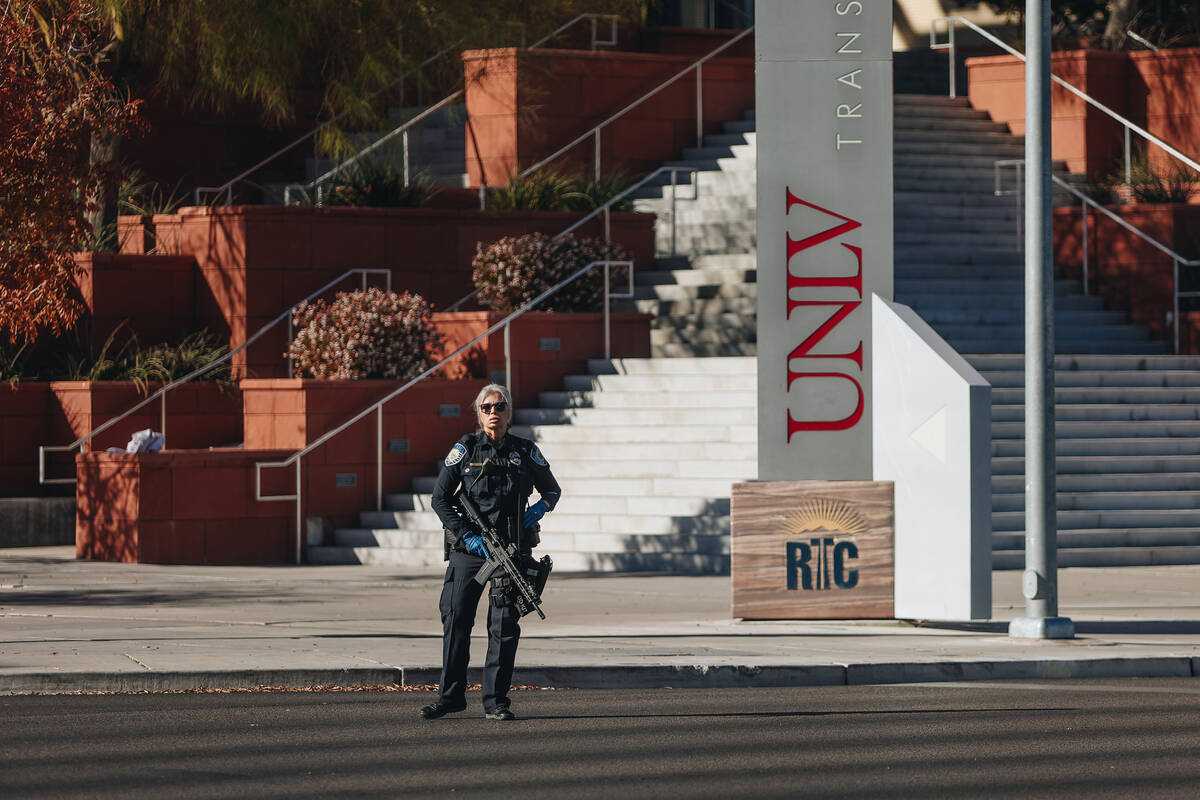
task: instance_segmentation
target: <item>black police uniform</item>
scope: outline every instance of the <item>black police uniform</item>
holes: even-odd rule
[[[456,493],[461,485],[482,516],[508,541],[517,543],[522,553],[528,554],[540,541],[537,524],[525,530],[521,523],[530,495],[535,488],[550,510],[554,509],[562,492],[547,463],[534,443],[508,433],[495,445],[482,431],[462,437],[446,457],[434,488],[432,504],[445,529],[448,566],[439,606],[444,627],[443,661],[438,702],[455,708],[465,705],[470,635],[483,587],[473,578],[485,560],[467,551],[462,539],[473,527],[455,506]],[[512,604],[498,607],[489,603],[488,622],[489,641],[483,676],[483,704],[485,712],[509,705],[508,694],[520,632],[518,611]]]

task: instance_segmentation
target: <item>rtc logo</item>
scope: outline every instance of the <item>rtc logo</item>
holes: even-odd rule
[[[796,420],[789,409],[787,420],[787,438],[789,442],[794,434],[803,431],[847,430],[858,424],[864,412],[864,393],[861,383],[852,375],[836,371],[806,372],[792,369],[792,361],[802,359],[843,359],[853,362],[861,375],[863,368],[863,347],[861,338],[853,352],[835,354],[813,353],[813,349],[861,305],[863,296],[863,252],[861,247],[842,242],[841,246],[854,256],[857,267],[853,275],[843,277],[828,275],[803,278],[792,273],[791,266],[794,257],[823,243],[859,228],[862,223],[796,197],[788,188],[786,192],[786,216],[797,206],[806,207],[843,221],[831,228],[796,241],[788,233],[786,255],[787,262],[786,299],[788,320],[797,308],[821,306],[834,307],[833,313],[790,352],[787,358],[787,387],[789,391],[798,380],[839,379],[850,382],[857,391],[856,407],[840,420]],[[853,291],[853,298],[846,300],[798,300],[793,298],[793,290],[801,291],[819,287],[845,288]]]
[[[858,583],[858,570],[849,568],[849,563],[858,559],[858,548],[852,537],[866,531],[866,523],[856,511],[844,502],[818,499],[806,502],[787,518],[784,528],[790,537],[796,534],[822,531],[840,535],[810,538],[806,541],[786,541],[786,585],[788,590],[828,590],[835,586],[840,589],[853,589]]]

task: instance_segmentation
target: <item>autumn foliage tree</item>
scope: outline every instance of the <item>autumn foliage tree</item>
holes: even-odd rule
[[[80,0],[60,5],[56,15],[39,13],[36,3],[14,1],[0,11],[0,335],[11,341],[32,341],[43,330],[56,336],[72,326],[84,310],[74,295],[73,279],[76,269],[72,254],[86,243],[94,231],[88,219],[115,190],[120,170],[114,161],[96,156],[98,140],[130,135],[140,128],[137,103],[122,98],[103,74],[100,51],[108,38],[93,8]]]

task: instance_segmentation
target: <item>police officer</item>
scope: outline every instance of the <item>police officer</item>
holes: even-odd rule
[[[515,543],[525,556],[539,543],[538,520],[556,505],[562,492],[545,459],[533,442],[508,433],[512,414],[512,398],[506,387],[492,383],[481,390],[474,403],[479,430],[460,439],[446,456],[433,492],[432,504],[445,529],[448,565],[440,601],[444,633],[443,664],[437,701],[420,709],[421,716],[431,720],[466,708],[465,695],[471,631],[483,588],[473,577],[490,555],[481,537],[455,506],[455,497],[461,486],[482,515],[508,543]],[[513,720],[508,694],[520,633],[518,609],[512,604],[499,605],[502,595],[493,579],[492,595],[498,599],[488,604],[488,646],[483,675],[483,707],[487,719]],[[540,499],[528,506],[529,496],[536,487]]]

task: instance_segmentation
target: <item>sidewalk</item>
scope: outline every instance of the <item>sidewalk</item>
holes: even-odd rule
[[[1076,621],[1075,641],[1020,641],[1007,638],[1007,621],[1024,613],[1019,571],[994,573],[994,620],[985,623],[920,627],[900,622],[739,622],[729,618],[729,577],[649,575],[553,576],[545,594],[546,621],[526,617],[514,684],[592,688],[891,683],[911,681],[1067,677],[1200,677],[1200,565],[1061,570],[1060,612]],[[74,561],[72,547],[0,549],[0,692],[183,689],[203,687],[436,684],[441,655],[441,629],[436,610],[442,575],[371,567],[212,567],[133,565]],[[472,665],[480,666],[486,644],[485,625],[477,623]]]

